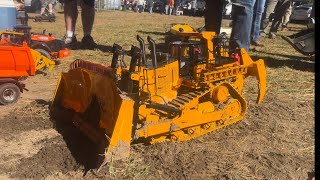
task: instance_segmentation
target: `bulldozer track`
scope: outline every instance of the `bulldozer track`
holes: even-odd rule
[[[193,101],[197,100],[201,97],[205,95],[211,91],[210,89],[204,89],[206,90],[198,91],[193,91],[191,92],[178,95],[176,98],[171,101],[168,102],[168,106],[169,106],[180,109],[184,109],[186,105],[191,103]]]
[[[175,131],[164,134],[155,138],[151,138],[151,143],[163,142],[164,141],[168,139],[169,139],[174,142],[179,141],[183,141],[193,139],[200,136],[210,133],[216,130],[221,129],[229,125],[235,124],[236,123],[243,119],[242,118],[243,114],[242,115],[241,113],[236,116],[232,118],[227,120],[222,120],[224,119],[214,121],[191,127],[189,127]],[[168,102],[168,106],[175,107],[173,108],[183,109],[189,104],[194,101],[197,101],[208,93],[212,91],[212,89],[208,88],[203,90],[198,91],[194,91],[187,93],[178,95],[176,98],[171,101]],[[166,111],[156,110],[155,112],[159,115],[163,117],[163,116],[167,116],[170,117],[170,113],[164,112]],[[238,99],[230,97],[228,101],[230,102],[234,101],[238,101]],[[244,99],[243,98],[240,94],[239,94],[240,98]],[[227,105],[222,105],[225,107],[229,104],[225,104]],[[231,87],[236,91],[233,86]],[[182,136],[184,137],[182,138],[178,138]],[[243,108],[245,107],[240,107]],[[223,107],[222,110],[223,112]]]

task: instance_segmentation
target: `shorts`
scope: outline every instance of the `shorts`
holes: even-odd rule
[[[95,0],[82,0],[84,3],[85,4],[91,7],[94,7],[95,3]]]
[[[77,0],[78,5],[82,5],[80,4],[83,3],[87,5],[87,6],[94,7],[95,3],[95,0]],[[65,4],[66,3],[69,1],[70,2],[71,1],[75,1],[73,0],[65,0]]]
[[[46,8],[48,4],[55,4],[56,2],[56,0],[40,0],[41,2],[41,8]]]

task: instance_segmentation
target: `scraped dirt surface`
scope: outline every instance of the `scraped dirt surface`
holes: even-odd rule
[[[279,37],[274,40],[262,39],[266,47],[249,52],[254,59],[265,59],[268,75],[268,88],[266,96],[261,105],[254,104],[257,96],[257,82],[253,79],[247,79],[244,94],[249,104],[248,112],[243,120],[238,123],[190,141],[174,143],[168,142],[151,145],[136,144],[131,147],[131,157],[124,161],[114,161],[105,166],[98,174],[90,170],[95,164],[97,157],[97,151],[95,145],[75,128],[67,123],[53,121],[49,114],[49,106],[53,96],[57,80],[60,72],[68,70],[68,64],[77,58],[87,59],[104,64],[110,63],[111,54],[107,49],[113,42],[128,45],[135,42],[135,34],[151,35],[161,42],[162,34],[156,32],[164,32],[163,26],[168,23],[179,22],[190,22],[195,27],[203,26],[203,18],[183,17],[171,17],[165,18],[159,15],[139,14],[127,12],[98,12],[93,35],[98,43],[105,47],[97,50],[71,50],[71,56],[63,60],[61,65],[57,66],[54,71],[45,76],[41,74],[27,79],[25,83],[30,91],[24,93],[17,104],[6,106],[0,106],[0,179],[171,179],[307,179],[313,176],[314,168],[314,62],[297,53]],[[57,26],[64,27],[62,14],[58,14],[57,23],[39,23],[29,22],[35,31],[41,31],[44,27],[48,29],[59,37],[64,34]],[[292,25],[293,32],[279,32],[292,34],[305,27],[301,25]],[[144,29],[134,22],[141,16],[147,20],[143,23]],[[117,24],[119,17],[127,19],[126,24]],[[79,21],[77,26],[80,41],[81,30]],[[108,19],[106,23],[102,23],[104,19]],[[123,27],[132,27],[127,29]]]

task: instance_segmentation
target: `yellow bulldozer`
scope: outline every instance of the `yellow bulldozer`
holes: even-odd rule
[[[60,74],[51,108],[51,114],[71,114],[68,119],[93,141],[103,147],[104,163],[112,160],[123,159],[129,156],[131,144],[137,142],[156,143],[166,141],[172,142],[189,140],[211,132],[242,120],[247,112],[247,103],[242,94],[245,77],[254,76],[258,81],[259,92],[256,103],[261,102],[266,92],[266,70],[263,59],[253,61],[245,50],[237,48],[229,49],[230,40],[219,34],[204,31],[189,34],[185,41],[176,41],[169,44],[168,53],[157,52],[155,42],[151,37],[147,37],[148,44],[138,35],[139,46],[132,45],[131,50],[127,51],[117,44],[113,44],[113,55],[111,66],[105,66],[79,59],[70,64],[70,71]],[[131,60],[128,67],[123,59],[124,56],[130,56]]]

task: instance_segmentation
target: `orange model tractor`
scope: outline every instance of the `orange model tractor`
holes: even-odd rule
[[[25,42],[24,42],[22,46],[13,45],[9,43],[4,43],[6,42],[2,41],[0,43],[0,104],[4,105],[16,102],[25,88],[25,84],[20,81],[27,79],[28,76],[32,76],[36,74],[36,71],[42,69],[46,67],[51,70],[54,66],[54,62],[50,60],[43,56],[38,52],[29,48]]]

